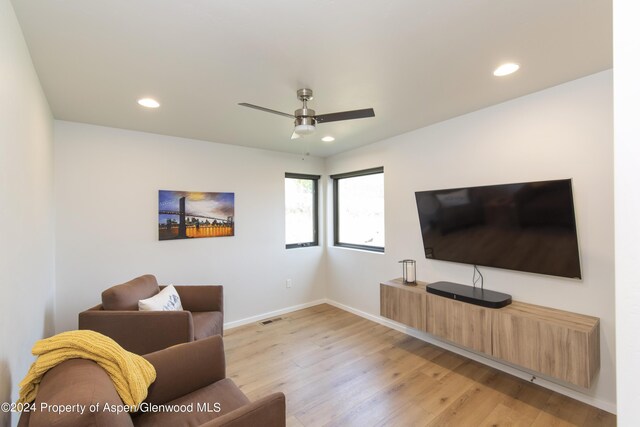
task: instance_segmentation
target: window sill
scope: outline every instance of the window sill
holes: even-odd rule
[[[384,254],[386,248],[382,247],[366,246],[362,245],[346,244],[334,244],[333,246],[334,248],[347,249],[370,253]]]
[[[288,244],[284,247],[286,247],[286,249],[291,249],[308,248],[317,247],[320,245],[317,243],[305,243],[301,244]]]

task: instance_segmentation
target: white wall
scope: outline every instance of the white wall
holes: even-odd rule
[[[442,280],[471,284],[472,266],[424,259],[414,195],[415,191],[443,188],[566,178],[573,178],[573,184],[583,275],[582,281],[482,267],[486,288],[509,293],[517,300],[596,316],[601,319],[601,370],[594,386],[588,390],[580,390],[578,397],[612,411],[615,407],[615,383],[613,187],[612,72],[606,71],[390,139],[327,159],[327,175],[380,166],[385,167],[385,203],[386,249],[383,255],[329,246],[327,258],[328,297],[336,302],[375,316],[379,315],[379,282],[401,276],[401,267],[396,261],[406,258],[417,259],[417,279],[428,282]],[[572,390],[558,388],[567,394],[577,395]]]
[[[638,56],[640,49],[640,29],[636,20],[640,13],[640,3],[631,0],[614,2],[614,48],[615,142],[614,146],[615,160],[615,189],[616,289],[616,313],[618,424],[622,427],[638,425],[640,417],[640,389],[638,385],[640,378],[640,335],[637,330],[640,323],[640,276],[638,272],[638,262],[640,258],[640,193],[636,190],[640,179],[640,121],[638,117],[638,101],[640,97],[640,60]]]
[[[31,348],[36,341],[51,333],[53,324],[54,286],[53,220],[52,147],[52,118],[11,4],[8,0],[0,0],[0,227],[0,287],[2,291],[0,302],[0,401],[16,401],[18,385],[32,363]],[[10,414],[0,411],[0,425],[9,425]]]
[[[0,221],[5,226],[0,241],[0,276],[4,295],[0,303],[0,396],[3,402],[17,399],[17,385],[31,363],[30,348],[36,340],[53,332],[54,274],[58,279],[56,330],[75,328],[77,312],[98,302],[100,290],[137,275],[152,272],[164,283],[224,283],[229,322],[319,299],[327,294],[333,300],[375,316],[379,313],[378,281],[399,276],[397,260],[409,257],[418,259],[418,278],[426,281],[447,280],[469,283],[471,267],[423,260],[413,197],[414,190],[529,180],[573,177],[584,279],[576,281],[484,268],[486,287],[510,293],[517,299],[601,317],[602,366],[596,386],[581,393],[606,407],[615,403],[613,267],[612,72],[605,72],[330,158],[325,169],[322,160],[176,138],[63,122],[56,122],[57,272],[54,267],[51,115],[9,0],[0,1]],[[640,345],[636,326],[640,320],[640,284],[635,270],[640,232],[637,219],[640,201],[630,189],[639,181],[637,136],[640,132],[634,100],[638,99],[638,64],[631,62],[638,52],[637,4],[616,1],[616,246],[619,425],[634,425],[640,406],[638,388]],[[326,261],[321,248],[284,250],[283,172],[336,173],[385,165],[387,253],[377,254],[329,247]],[[236,237],[168,242],[156,241],[157,189],[236,192]],[[284,279],[293,278],[294,288],[285,290]],[[9,424],[9,414],[1,413],[0,425]]]
[[[285,250],[284,224],[284,172],[323,174],[325,160],[254,149],[67,122],[56,121],[54,129],[55,153],[57,289],[56,331],[77,328],[77,313],[100,302],[100,294],[104,289],[145,273],[154,273],[161,283],[188,284],[223,283],[225,295],[225,322],[233,322],[292,306],[308,303],[324,297],[324,250],[320,247]],[[162,190],[235,192],[235,236],[171,241],[157,241],[158,191]],[[287,277],[294,281],[291,289],[284,288]]]

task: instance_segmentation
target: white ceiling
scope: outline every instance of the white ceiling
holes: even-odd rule
[[[327,156],[361,146],[612,67],[612,8],[610,0],[271,0],[12,0],[54,117],[60,119],[288,152]],[[242,101],[290,113],[300,106],[295,90],[304,87],[313,88],[315,97],[310,105],[318,114],[373,107],[377,117],[318,125],[315,135],[291,142],[292,120],[236,105]],[[522,67],[518,73],[504,78],[493,77],[492,70],[503,61],[517,61]],[[163,105],[157,110],[144,109],[135,103],[142,96],[153,96]],[[319,139],[327,134],[336,137],[335,143],[324,143]]]

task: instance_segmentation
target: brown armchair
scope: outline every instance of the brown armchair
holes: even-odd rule
[[[251,427],[255,426],[284,427],[286,415],[284,394],[276,392],[251,403],[231,379],[226,378],[224,350],[222,337],[216,336],[198,341],[175,346],[143,356],[154,365],[157,375],[155,382],[150,386],[147,398],[137,413],[117,412],[117,408],[123,408],[123,404],[111,380],[105,371],[93,361],[81,359],[68,360],[51,369],[43,376],[34,405],[38,410],[31,412],[22,412],[18,427],[63,426],[179,426],[184,425],[210,427]],[[52,405],[68,405],[76,409],[61,413],[39,408],[56,408]],[[162,407],[170,410],[157,411]]]
[[[94,330],[110,337],[127,350],[139,354],[147,354],[177,344],[198,340],[223,333],[223,286],[201,285],[175,285],[181,301],[184,311],[138,311],[138,301],[156,295],[163,287],[159,286],[154,275],[144,275],[123,284],[109,288],[102,293],[102,303],[79,314],[79,329]]]

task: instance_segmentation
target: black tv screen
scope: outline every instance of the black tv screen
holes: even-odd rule
[[[571,180],[558,180],[424,191],[415,193],[423,243],[426,258],[573,278],[581,278],[581,274]]]

